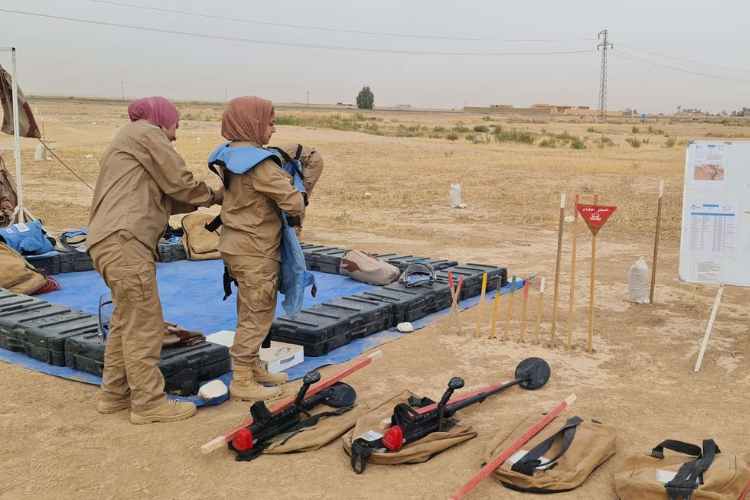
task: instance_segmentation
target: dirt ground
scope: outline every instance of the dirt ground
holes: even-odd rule
[[[576,285],[577,318],[573,350],[550,344],[551,294],[547,294],[542,333],[545,345],[518,342],[519,324],[513,323],[507,341],[458,337],[444,320],[382,347],[383,359],[349,379],[364,400],[379,402],[404,389],[437,397],[451,376],[462,375],[470,387],[508,378],[521,358],[540,355],[551,363],[553,374],[547,388],[531,393],[514,390],[463,412],[460,419],[476,428],[480,436],[423,464],[406,466],[371,466],[362,477],[353,474],[339,440],[317,452],[284,456],[265,456],[251,463],[237,463],[226,450],[204,457],[198,447],[239,421],[249,407],[235,402],[202,410],[186,423],[132,426],[124,413],[101,417],[93,407],[96,388],[43,375],[12,365],[0,364],[0,393],[5,403],[0,410],[0,498],[158,498],[423,499],[446,498],[478,469],[489,436],[512,429],[526,415],[548,408],[573,392],[578,396],[574,413],[614,425],[619,431],[618,453],[579,489],[555,498],[614,500],[613,476],[627,455],[646,451],[667,437],[696,441],[712,436],[725,453],[747,453],[750,433],[746,418],[750,412],[748,358],[750,351],[748,290],[733,287],[726,290],[702,372],[691,372],[716,288],[682,284],[677,277],[684,141],[698,136],[745,134],[748,129],[698,123],[654,123],[679,141],[675,147],[665,147],[663,138],[634,149],[624,141],[633,135],[631,123],[602,125],[615,146],[580,150],[511,143],[473,144],[468,141],[371,135],[358,132],[282,126],[273,142],[297,141],[316,146],[325,156],[326,170],[312,200],[305,228],[305,241],[504,265],[520,277],[534,272],[552,279],[555,256],[558,192],[599,194],[601,202],[618,205],[618,212],[599,235],[594,354],[584,352],[591,245],[585,228],[580,224]],[[44,100],[34,104],[57,153],[92,184],[96,181],[97,159],[126,115],[123,104]],[[25,143],[27,200],[30,209],[53,229],[84,225],[91,192],[54,161],[32,162],[33,142]],[[655,305],[637,305],[627,302],[627,269],[640,256],[651,257],[657,181],[666,179],[664,230],[658,269]],[[204,159],[220,139],[218,121],[184,120],[176,145],[198,177],[209,178]],[[429,113],[374,113],[385,122],[481,125],[482,116]],[[566,237],[561,284],[559,333],[566,336],[570,269],[570,240]],[[509,125],[533,131],[543,128],[585,136],[592,123],[552,121]],[[471,499],[524,497],[488,480],[477,488]],[[449,184],[462,182],[466,210],[448,209]],[[190,105],[190,115],[215,116],[219,107]],[[473,329],[479,313],[474,309],[461,314],[468,331]],[[3,153],[12,168],[12,155]]]

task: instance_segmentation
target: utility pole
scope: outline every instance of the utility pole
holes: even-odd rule
[[[609,49],[613,49],[613,44],[609,43],[608,38],[608,30],[604,29],[598,33],[597,38],[600,42],[597,46],[597,50],[601,50],[601,71],[600,82],[599,105],[599,109],[600,117],[604,120],[606,120],[607,110],[607,53]]]

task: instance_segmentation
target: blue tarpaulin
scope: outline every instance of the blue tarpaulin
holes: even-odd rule
[[[190,330],[200,331],[207,335],[223,330],[234,330],[236,326],[235,295],[224,301],[222,283],[223,262],[219,260],[205,261],[181,261],[157,264],[158,287],[165,319]],[[97,315],[100,296],[109,292],[100,275],[93,271],[85,272],[60,274],[55,276],[63,288],[39,297],[45,300]],[[308,371],[322,366],[347,362],[373,347],[403,336],[393,328],[352,342],[320,357],[309,357],[301,364],[291,368],[288,372],[290,379],[300,378]],[[326,302],[334,298],[366,291],[373,287],[343,276],[315,272],[318,292],[315,298],[306,293],[305,306]],[[68,368],[49,365],[20,354],[0,349],[0,360],[21,365],[33,370],[64,378],[97,385],[102,381],[99,377]],[[417,330],[449,311],[445,310],[412,323]],[[461,302],[461,308],[470,307],[478,303],[479,297]],[[277,316],[284,313],[279,300],[276,312]],[[227,383],[231,379],[228,375],[221,378]],[[505,286],[503,293],[510,292],[510,286]],[[516,289],[522,287],[522,282],[517,282]],[[487,298],[495,296],[493,291]]]

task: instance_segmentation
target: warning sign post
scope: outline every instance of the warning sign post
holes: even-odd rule
[[[595,297],[596,245],[597,234],[618,207],[614,206],[607,206],[592,204],[579,204],[576,205],[576,209],[588,226],[592,234],[592,253],[591,264],[590,293],[587,350],[590,354],[593,350],[593,328]]]

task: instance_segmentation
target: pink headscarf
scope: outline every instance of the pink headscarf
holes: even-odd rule
[[[251,96],[232,99],[228,104],[223,114],[221,134],[226,139],[232,141],[248,141],[260,145],[264,145],[270,135],[269,129],[271,120],[274,116],[274,109],[271,101],[257,97]]]
[[[167,99],[163,97],[149,97],[133,101],[128,107],[128,114],[131,121],[145,120],[156,126],[168,129],[177,124],[179,120],[179,113],[176,107]]]

